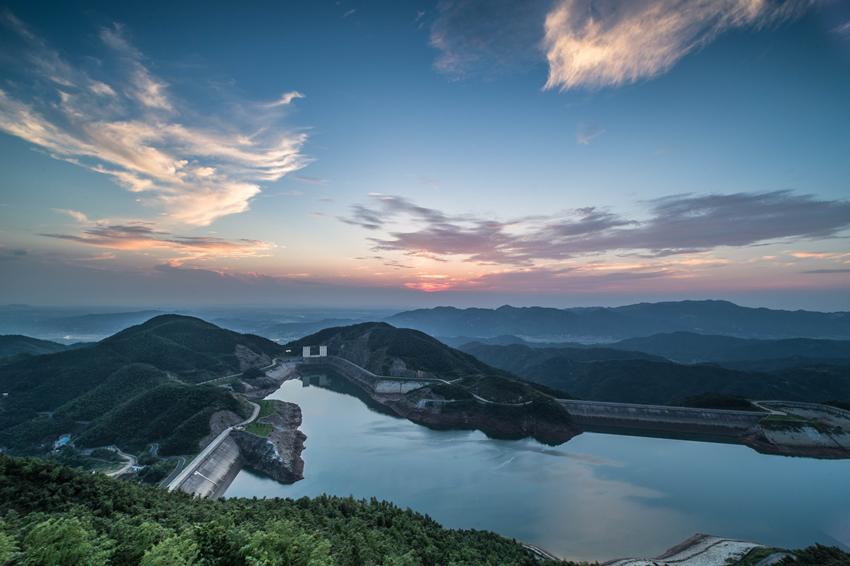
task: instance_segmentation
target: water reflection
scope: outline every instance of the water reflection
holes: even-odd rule
[[[845,542],[850,518],[850,463],[763,455],[741,446],[677,440],[585,433],[560,446],[548,447],[531,440],[509,441],[488,439],[478,431],[435,431],[386,414],[348,382],[330,375],[316,375],[302,381],[290,381],[269,397],[296,402],[302,407],[306,440],[304,481],[288,486],[242,471],[228,491],[227,496],[314,496],[322,493],[382,498],[430,515],[447,527],[488,529],[539,545],[567,558],[604,559],[627,555],[654,555],[698,531],[785,546]]]

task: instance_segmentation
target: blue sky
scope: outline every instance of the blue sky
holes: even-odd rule
[[[205,302],[406,306],[420,304],[609,304],[681,298],[729,298],[746,304],[850,310],[850,107],[850,8],[838,1],[709,0],[698,2],[556,0],[531,4],[466,0],[453,2],[182,3],[152,3],[142,8],[104,3],[8,3],[0,11],[0,256],[3,302],[169,304]]]

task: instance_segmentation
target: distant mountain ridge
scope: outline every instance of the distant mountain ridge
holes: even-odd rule
[[[678,331],[752,338],[815,338],[850,339],[850,312],[825,313],[799,310],[790,311],[743,307],[727,301],[707,300],[651,303],[643,303],[619,307],[591,307],[560,309],[540,307],[521,307],[503,306],[496,309],[440,307],[402,312],[385,319],[395,326],[412,328],[437,336],[495,337],[501,335],[513,335],[560,341],[605,342]]]
[[[66,349],[65,345],[50,341],[38,339],[21,335],[0,335],[0,358],[23,355],[40,355],[58,352]]]
[[[762,339],[746,339],[727,336],[700,334],[689,332],[675,332],[623,340],[607,346],[614,349],[639,351],[664,357],[677,362],[688,363],[715,362],[719,363],[770,360],[787,360],[791,363],[799,364],[800,360],[835,361],[850,361],[850,341],[801,338],[791,338],[770,340]]]

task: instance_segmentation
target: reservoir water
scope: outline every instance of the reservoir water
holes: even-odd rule
[[[304,479],[290,486],[242,470],[226,493],[228,497],[299,497],[323,494],[384,499],[433,517],[446,527],[486,529],[542,547],[564,558],[601,560],[625,556],[652,556],[698,532],[786,547],[800,547],[818,542],[830,545],[850,546],[850,462],[762,455],[745,446],[692,441],[585,433],[553,448],[531,440],[510,441],[494,440],[477,431],[435,431],[374,410],[358,397],[345,393],[351,386],[335,376],[312,377],[324,386],[309,385],[297,380],[288,381],[270,397],[300,404],[306,441]]]

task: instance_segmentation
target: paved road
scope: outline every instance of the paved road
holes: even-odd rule
[[[226,428],[211,442],[168,484],[167,489],[173,491],[178,488],[189,476],[193,474],[209,455],[225,440],[232,430],[238,427],[243,427],[252,422],[258,417],[260,410],[260,404],[248,401],[253,407],[253,411],[250,418],[240,423]]]
[[[186,462],[186,458],[183,456],[179,456],[181,457],[176,458],[176,464],[173,470],[164,478],[159,483],[159,487],[166,487],[177,475],[183,468]]]
[[[201,382],[196,383],[195,385],[200,385],[207,384],[219,381],[233,378],[242,375],[244,372],[241,371],[236,373],[215,378]],[[273,368],[280,360],[280,358],[274,358],[271,363],[267,366],[259,368],[260,371],[267,371]]]
[[[113,446],[109,448],[125,459],[125,464],[120,469],[113,471],[104,473],[110,477],[117,477],[126,472],[131,468],[136,465],[137,461],[134,456],[123,452],[117,446]]]
[[[396,381],[427,382],[438,382],[449,385],[462,380],[461,378],[450,380],[434,377],[421,378],[413,377],[383,376],[375,374],[369,370],[345,358],[338,356],[328,356],[325,358],[341,361],[378,380]],[[474,393],[470,392],[471,396],[477,401],[484,404],[515,407],[522,406],[526,406],[532,404],[531,400],[518,403],[514,403],[494,401],[480,396]]]

